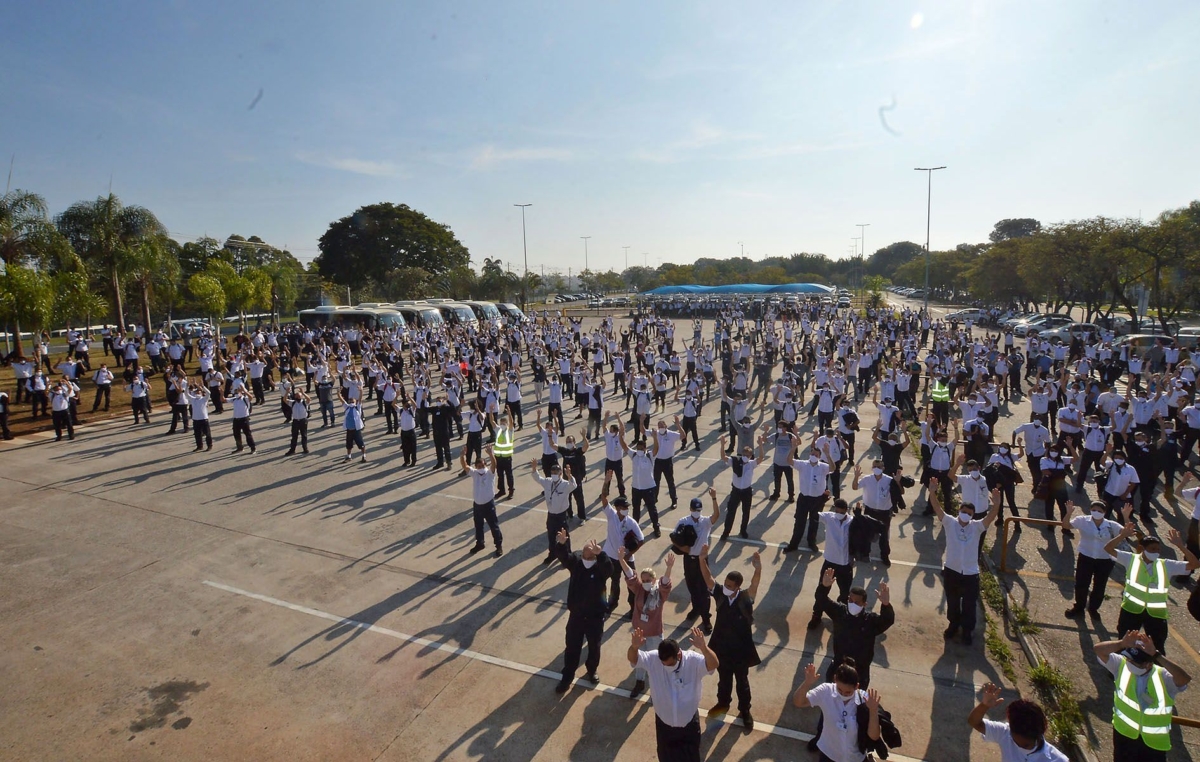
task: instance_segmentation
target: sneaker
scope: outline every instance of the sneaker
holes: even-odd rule
[[[740,712],[739,716],[746,730],[753,730],[754,726],[754,721],[752,716],[748,710]]]
[[[768,498],[769,501],[774,501],[779,499],[779,494],[777,493],[773,493],[775,494],[771,494]]]
[[[469,554],[473,555],[484,549],[485,546],[482,544],[477,544],[468,550]]]
[[[501,546],[497,546],[494,553],[494,557],[499,558],[503,555],[503,550]]]
[[[361,457],[361,462],[365,463],[367,460],[365,453],[363,453]]]
[[[289,449],[285,454],[286,456],[290,456],[295,455],[295,450],[293,449]]]
[[[730,705],[726,703],[717,703],[707,711],[708,716],[716,716],[728,712]]]
[[[661,539],[661,531],[660,527],[656,526],[653,529],[653,535],[655,539]]]
[[[351,454],[347,453],[344,459],[344,462],[349,462],[352,458]]]

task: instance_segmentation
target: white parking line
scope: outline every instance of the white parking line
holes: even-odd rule
[[[495,666],[544,678],[560,681],[562,677],[560,673],[407,634],[388,628],[339,616],[334,614],[212,581],[204,580],[204,585],[230,593],[340,624],[353,627],[456,656],[461,656]],[[805,742],[812,738],[811,734],[755,720],[754,730]],[[599,683],[593,689],[607,694],[649,703],[649,696],[644,693],[633,699],[628,690]],[[724,714],[713,722],[740,726],[742,722],[733,715]],[[888,758],[899,762],[923,762],[914,758],[892,753]],[[703,708],[698,713],[707,719],[708,715]]]

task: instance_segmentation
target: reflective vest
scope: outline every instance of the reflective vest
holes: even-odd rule
[[[511,458],[514,452],[513,436],[511,430],[506,428],[502,428],[497,431],[493,447],[494,454],[499,458],[504,457]]]
[[[1165,752],[1171,748],[1170,734],[1174,701],[1166,690],[1164,669],[1153,664],[1148,674],[1147,689],[1152,706],[1143,707],[1137,697],[1137,677],[1129,668],[1127,661],[1122,660],[1115,683],[1112,725],[1115,730],[1127,738],[1136,739],[1140,737],[1147,747]]]
[[[931,397],[933,402],[950,402],[949,386],[938,380],[933,380],[931,390]]]
[[[1127,571],[1121,608],[1135,614],[1146,611],[1153,617],[1167,620],[1168,578],[1165,565],[1162,559],[1158,559],[1152,564],[1147,564],[1140,553],[1133,555]]]

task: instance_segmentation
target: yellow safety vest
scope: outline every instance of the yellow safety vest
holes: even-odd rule
[[[1127,738],[1136,739],[1140,737],[1149,748],[1166,751],[1171,748],[1170,734],[1174,701],[1166,689],[1164,668],[1154,665],[1150,668],[1147,690],[1152,706],[1142,707],[1137,695],[1137,678],[1129,668],[1127,661],[1122,660],[1115,683],[1112,724],[1114,729]]]
[[[949,386],[937,380],[933,380],[931,390],[931,397],[933,402],[950,402]]]
[[[1155,618],[1168,619],[1167,605],[1168,601],[1168,578],[1166,568],[1162,559],[1158,559],[1152,564],[1147,564],[1143,559],[1140,553],[1133,555],[1127,571],[1121,608],[1134,614],[1146,611]]]
[[[509,429],[501,428],[497,432],[493,447],[494,454],[499,458],[504,457],[511,458],[514,452],[514,446],[512,433]]]

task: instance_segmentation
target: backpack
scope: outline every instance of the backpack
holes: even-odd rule
[[[878,712],[880,731],[880,739],[876,741],[871,740],[867,734],[869,718],[869,711],[865,703],[859,705],[856,711],[856,716],[858,724],[858,748],[865,753],[875,752],[881,759],[888,759],[888,749],[898,748],[903,744],[900,732],[893,723],[891,714],[880,705]]]

